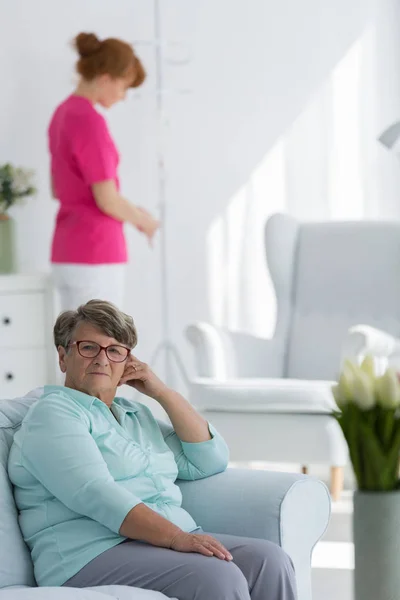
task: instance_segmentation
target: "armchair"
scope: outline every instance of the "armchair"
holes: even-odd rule
[[[299,600],[311,600],[311,557],[313,548],[325,531],[329,521],[330,509],[329,493],[323,483],[312,478],[294,474],[260,472],[230,469],[224,473],[198,481],[178,481],[182,491],[184,506],[205,531],[212,533],[225,533],[267,539],[280,545],[290,555],[295,566]],[[0,538],[0,600],[107,600],[160,600],[167,597],[160,593],[126,586],[104,586],[86,589],[36,587],[30,555],[21,535],[10,481],[7,475],[8,455],[13,436],[30,406],[40,395],[40,389],[23,398],[10,400],[0,400]]]
[[[340,496],[343,479],[343,468],[347,462],[347,447],[340,428],[328,413],[335,407],[330,388],[338,373],[342,356],[359,352],[373,337],[382,352],[391,344],[389,337],[375,332],[382,328],[400,335],[400,295],[399,274],[400,252],[400,222],[348,222],[300,223],[287,215],[275,214],[266,223],[265,242],[267,261],[277,298],[277,318],[275,331],[272,339],[262,339],[244,333],[225,330],[203,322],[192,324],[186,329],[187,338],[194,348],[196,372],[190,383],[189,394],[192,402],[222,433],[230,446],[232,460],[244,461],[257,460],[300,463],[305,473],[309,464],[326,464],[331,466],[331,491],[335,500]],[[369,329],[352,329],[357,323],[369,323]]]

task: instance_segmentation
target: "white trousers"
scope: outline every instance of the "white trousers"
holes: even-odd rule
[[[118,308],[123,309],[124,299],[124,291],[126,264],[83,265],[79,264],[52,264],[53,279],[59,298],[59,302],[61,311],[68,310],[75,310],[81,305],[92,299],[106,300],[115,304]]]

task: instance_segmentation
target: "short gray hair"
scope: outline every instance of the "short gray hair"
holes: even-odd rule
[[[88,323],[96,327],[106,335],[115,339],[120,343],[132,349],[137,345],[137,331],[132,317],[119,310],[116,306],[110,302],[94,299],[83,305],[79,306],[77,310],[71,310],[62,312],[57,319],[53,331],[54,341],[56,348],[61,347],[68,348],[73,336],[74,331],[79,324],[83,322]]]

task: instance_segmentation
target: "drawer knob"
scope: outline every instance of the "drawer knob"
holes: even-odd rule
[[[5,375],[6,380],[10,381],[14,379],[14,377],[13,373],[9,372]]]
[[[11,323],[11,318],[9,317],[4,317],[2,321],[4,325],[10,325]]]

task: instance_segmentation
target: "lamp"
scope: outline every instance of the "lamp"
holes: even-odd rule
[[[378,137],[378,141],[380,141],[387,149],[392,150],[400,149],[400,120],[391,125]]]

